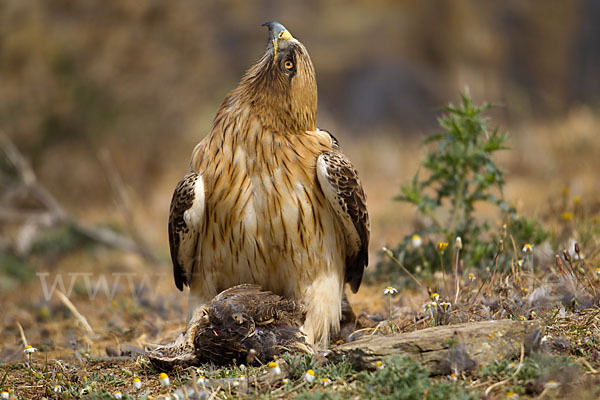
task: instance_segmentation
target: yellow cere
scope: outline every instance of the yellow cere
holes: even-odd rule
[[[290,32],[286,30],[284,30],[280,32],[278,36],[278,39],[285,40],[294,40],[294,39]]]

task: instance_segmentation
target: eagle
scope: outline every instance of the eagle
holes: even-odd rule
[[[280,23],[268,21],[269,39],[266,52],[244,75],[238,85],[221,103],[209,134],[193,149],[189,171],[176,186],[171,202],[168,230],[175,285],[180,291],[189,286],[188,305],[188,325],[206,309],[212,298],[225,289],[241,284],[255,284],[273,293],[302,304],[306,314],[302,327],[307,343],[323,348],[328,346],[331,335],[339,331],[346,282],[354,293],[359,289],[368,260],[370,226],[365,194],[354,166],[341,151],[338,142],[332,134],[317,127],[317,87],[314,67],[306,48]]]

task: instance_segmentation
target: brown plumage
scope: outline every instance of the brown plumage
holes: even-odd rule
[[[331,332],[338,331],[345,282],[349,282],[353,291],[358,290],[368,259],[369,221],[363,189],[353,166],[341,152],[334,137],[316,126],[317,92],[314,68],[306,48],[279,23],[268,23],[271,39],[265,53],[244,76],[238,86],[225,99],[219,109],[210,132],[194,149],[188,175],[178,184],[173,197],[169,222],[169,236],[177,288],[190,287],[188,320],[222,290],[243,283],[253,283],[284,297],[304,304],[306,317],[303,327],[308,342],[327,346]]]

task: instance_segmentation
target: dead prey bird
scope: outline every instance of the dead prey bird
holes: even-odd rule
[[[148,357],[158,369],[169,370],[176,366],[184,367],[206,363],[221,365],[232,363],[234,359],[239,363],[251,363],[254,359],[264,363],[285,352],[311,352],[300,330],[305,317],[304,307],[299,303],[282,297],[267,291],[262,291],[258,285],[243,284],[227,289],[216,296],[209,304],[206,312],[203,316],[193,319],[194,323],[172,344],[157,347],[148,351]]]

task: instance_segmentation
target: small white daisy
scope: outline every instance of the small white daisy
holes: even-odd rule
[[[385,366],[382,361],[377,361],[375,365],[376,367],[376,369],[380,370],[384,369]]]
[[[550,390],[557,389],[560,385],[560,383],[551,379],[544,384],[544,388]]]
[[[532,252],[532,245],[529,243],[527,243],[523,246],[522,251],[524,254]]]
[[[422,245],[422,238],[418,235],[416,234],[411,237],[411,242],[413,246],[414,247],[418,248],[419,247]]]
[[[10,393],[5,391],[2,391],[0,394],[0,398],[3,400],[8,400],[10,397]]]
[[[274,361],[268,363],[268,374],[272,376],[276,376],[281,374],[281,369],[278,363]]]
[[[27,345],[24,350],[25,353],[30,354],[36,352],[37,350],[36,348],[31,346],[32,345]]]
[[[122,399],[122,393],[119,391],[118,391],[114,393],[113,397],[116,399]]]
[[[517,266],[521,267],[523,266],[525,261],[523,260],[525,259],[522,258],[518,259],[516,263],[517,265]]]
[[[134,377],[133,380],[133,384],[134,388],[140,390],[142,386],[142,382],[141,381],[138,377]]]
[[[54,392],[57,393],[61,393],[62,391],[62,386],[61,386],[57,384],[54,387]]]
[[[201,385],[204,386],[206,384],[207,380],[205,376],[201,376],[197,379],[196,383],[197,385]]]
[[[169,378],[166,373],[162,372],[159,376],[159,381],[162,386],[167,386],[171,383],[170,382]]]
[[[396,288],[389,286],[385,288],[383,292],[385,296],[386,295],[392,295],[398,292],[398,290]]]
[[[304,375],[304,379],[307,383],[312,384],[315,379],[315,374],[314,370],[310,369],[308,369]]]
[[[324,378],[322,379],[322,383],[324,386],[328,386],[331,385],[332,382],[331,381],[329,378]]]
[[[456,249],[462,249],[462,240],[460,236],[459,235],[456,239],[455,244]]]

